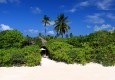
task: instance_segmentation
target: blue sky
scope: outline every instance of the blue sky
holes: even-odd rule
[[[85,35],[95,31],[102,30],[114,30],[115,28],[115,0],[0,0],[0,31],[11,29],[17,29],[23,33],[24,35],[37,36],[40,31],[43,35],[44,33],[44,27],[42,23],[41,22],[43,15],[47,15],[50,17],[51,21],[51,25],[49,26],[47,26],[47,34],[54,35],[55,35],[55,31],[52,29],[54,28],[53,24],[54,24],[53,20],[55,20],[58,14],[63,13],[67,16],[68,16],[68,20],[70,20],[70,22],[68,24],[71,28],[69,32],[70,34],[71,32],[75,35]]]

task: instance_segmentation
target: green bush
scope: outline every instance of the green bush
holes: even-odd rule
[[[111,44],[112,40],[115,40],[113,39],[112,38],[112,34],[111,34],[107,31],[98,31],[93,33],[92,33],[87,36],[88,43],[89,41],[90,43],[90,47],[91,45],[94,49],[95,48],[103,46],[106,46],[110,44]]]
[[[114,36],[115,32],[114,30],[112,33],[111,33],[107,31],[98,31],[94,33],[89,34],[91,35],[84,36],[80,36],[69,38],[62,38],[64,39],[60,38],[51,40],[47,43],[47,47],[50,53],[50,58],[55,60],[58,61],[62,61],[68,63],[74,63],[85,64],[91,62],[93,62],[101,64],[104,66],[111,66],[115,65],[115,34]]]
[[[94,54],[96,55],[92,55],[94,59],[94,62],[99,63],[105,66],[110,66],[115,65],[115,45],[113,48],[113,45],[109,45],[105,47],[102,47],[95,49],[93,54]]]
[[[77,48],[77,47],[80,48],[78,47],[83,47],[82,44],[83,43],[87,42],[87,38],[84,36],[77,36],[75,37],[69,38],[67,41],[68,44],[72,45]]]
[[[44,39],[48,41],[53,40],[51,39],[55,39],[55,37],[50,35],[46,35],[48,36],[43,36]]]
[[[42,43],[41,39],[38,37],[31,37],[27,35],[27,36],[24,37],[24,41],[22,43],[22,47],[33,45],[39,45],[37,46],[41,47]]]
[[[46,46],[48,49],[50,54],[49,57],[54,60],[59,61],[67,62],[68,63],[72,63],[70,59],[69,58],[69,57],[66,52],[67,52],[68,49],[72,49],[74,47],[71,45],[67,44],[63,42],[53,42],[51,41],[47,43]]]
[[[71,45],[63,42],[51,42],[53,41],[49,42],[46,44],[48,49],[50,53],[50,56],[49,57],[54,60],[58,61],[62,61],[68,63],[76,63],[85,64],[91,61],[91,53],[93,49],[89,47],[86,47],[86,45],[87,44],[82,45],[84,46],[87,48],[75,48]]]
[[[78,46],[82,45],[78,42],[78,38],[76,37],[71,37],[73,38],[69,38],[67,42],[67,43],[76,47],[80,47]]]
[[[0,49],[3,48],[10,48],[17,47],[17,48],[21,47],[22,43],[22,42],[24,39],[22,33],[16,30],[6,30],[1,32],[0,33]]]
[[[69,38],[57,38],[49,40],[49,42],[62,42],[67,43],[68,39]]]
[[[9,50],[1,49],[0,52],[0,66],[11,66],[11,57],[12,57]]]
[[[32,66],[39,65],[41,60],[40,50],[39,46],[32,45],[34,46],[27,46],[24,48],[23,48],[22,52],[23,52],[25,56],[25,61],[27,62],[25,62],[27,66]]]
[[[0,66],[34,66],[39,65],[41,60],[40,49],[38,46],[33,45],[31,46],[27,46],[21,49],[21,48],[16,49],[18,48],[11,48],[6,50],[4,49],[0,49]]]
[[[16,50],[13,52],[11,52],[11,64],[15,66],[15,65],[18,66],[19,66],[25,63],[25,58],[23,57],[25,56],[22,51],[21,53],[21,50],[17,50],[16,52]]]
[[[68,50],[67,54],[68,54],[72,61],[72,62],[81,64],[85,64],[91,62],[91,57],[93,49],[90,47],[89,47],[88,43],[85,43],[81,45],[84,47],[80,48],[75,48]]]

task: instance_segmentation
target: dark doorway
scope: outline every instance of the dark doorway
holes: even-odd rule
[[[49,52],[47,48],[45,47],[47,46],[41,46],[41,56],[45,56],[43,55],[49,56]]]

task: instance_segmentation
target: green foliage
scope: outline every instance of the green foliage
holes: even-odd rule
[[[73,36],[73,34],[71,33],[69,35],[71,39]]]
[[[97,31],[99,32],[91,33],[91,34],[87,36],[87,41],[90,42],[90,45],[95,48],[102,46],[106,46],[110,44],[114,39],[112,39],[112,34],[111,36],[110,32],[106,31]]]
[[[11,65],[11,61],[10,61],[12,56],[11,55],[9,50],[1,49],[0,52],[0,66],[10,66]]]
[[[68,39],[69,38],[57,38],[49,40],[49,44],[51,42],[62,42],[67,43]]]
[[[42,43],[39,37],[31,37],[27,35],[24,39],[23,44],[22,42],[22,47],[28,46],[31,45],[39,45],[40,48],[42,44]]]
[[[46,35],[48,36],[44,36],[43,38],[48,41],[54,39],[55,39],[55,37],[50,35]]]
[[[41,59],[40,52],[40,48],[38,46],[32,45],[34,46],[27,46],[21,49],[17,48],[19,49],[15,48],[11,48],[6,50],[4,49],[0,49],[0,66],[35,66],[40,64]]]
[[[24,38],[23,37],[22,33],[16,30],[8,30],[0,32],[0,48],[6,48],[17,47],[17,48],[21,47],[22,42]]]
[[[57,61],[63,61],[69,63],[71,63],[71,60],[68,59],[69,57],[66,52],[67,52],[68,49],[72,49],[74,47],[71,45],[67,44],[63,42],[53,42],[51,41],[46,44],[46,45],[50,53],[49,57],[52,59],[56,60]]]
[[[66,34],[66,38],[69,38],[69,36],[70,35]]]
[[[93,49],[92,56],[92,61],[98,63],[99,63],[105,66],[110,66],[115,65],[115,54],[114,56],[115,52],[115,39],[114,35],[115,37],[114,33],[111,33],[107,31],[97,31],[99,32],[91,33],[91,34],[87,36],[87,39],[89,43],[90,47],[94,48]]]
[[[71,37],[73,38],[69,38],[67,42],[67,43],[76,47],[82,46],[80,45],[82,44],[78,42],[78,38],[76,37]]]
[[[64,33],[65,35],[66,31],[67,33],[70,28],[67,23],[70,21],[68,21],[68,17],[66,17],[63,13],[59,15],[58,15],[56,20],[53,22],[55,22],[55,26],[54,30],[56,31],[58,37],[58,35],[61,35],[62,37],[63,39],[63,35]]]
[[[10,53],[12,54],[10,55],[11,57],[11,61],[10,59],[11,63],[11,64],[16,65],[24,64],[25,63],[24,54],[19,50],[15,51]]]
[[[25,54],[26,56],[25,55],[26,64],[24,65],[31,66],[39,65],[41,60],[40,50],[39,46],[38,46],[32,45],[34,46],[28,46],[23,49],[24,56]]]
[[[105,66],[110,66],[115,65],[115,45],[113,48],[113,45],[109,45],[105,47],[101,47],[93,50],[95,51],[92,53],[96,55],[92,55],[93,57],[94,62],[100,63],[101,64]]]
[[[95,32],[90,34],[86,36],[78,36],[70,38],[59,38],[51,40],[47,43],[47,47],[50,53],[50,58],[53,59],[57,61],[62,61],[68,63],[74,63],[85,64],[91,62],[93,62],[101,64],[104,66],[111,66],[115,65],[115,31],[114,31],[111,33],[107,31],[97,31],[99,32]]]
[[[34,36],[33,41],[35,44],[35,45],[39,45],[37,46],[41,47],[42,43],[41,39],[39,37],[35,37]]]
[[[55,38],[52,36],[46,36],[45,39],[47,39],[46,47],[47,47],[49,53],[49,58],[50,58],[57,61],[62,61],[68,63],[76,63],[83,64],[83,65],[90,62],[95,62],[101,64],[105,66],[111,66],[115,65],[115,31],[109,32],[111,31],[99,31],[95,32],[85,36],[79,36],[68,38]],[[15,30],[6,30],[8,31],[4,31],[0,32],[0,66],[23,66],[21,65],[28,66],[35,66],[39,64],[40,64],[41,58],[40,52],[40,48],[39,48],[42,44],[40,39],[38,38],[40,37],[35,37],[33,38],[28,36],[28,37],[23,38],[23,36],[19,31]],[[20,48],[20,47],[25,40],[30,46],[25,45],[23,48]],[[29,43],[33,42],[32,43],[32,44]],[[33,44],[34,42],[34,46]],[[37,45],[39,46],[36,46]]]
[[[51,42],[53,41],[47,43],[47,47],[50,53],[50,57],[49,55],[50,58],[55,60],[58,61],[63,61],[67,63],[77,63],[75,62],[82,64],[86,64],[86,63],[91,61],[91,55],[92,49],[87,47],[88,48],[74,48],[73,46],[63,42]]]

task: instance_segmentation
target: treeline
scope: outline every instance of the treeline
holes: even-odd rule
[[[92,62],[101,64],[105,66],[111,66],[115,65],[115,31],[98,31],[85,36],[69,36],[71,37],[66,36],[66,38],[58,38],[49,35],[47,36],[40,35],[36,37],[24,36],[20,31],[16,30],[7,30],[5,31],[1,31],[0,34],[0,66],[34,66],[39,65],[41,61],[40,48],[42,44],[40,38],[39,40],[39,36],[41,36],[47,40],[46,46],[48,50],[49,54],[49,58],[54,60],[59,61],[65,62],[69,64],[78,63],[83,65],[87,63]]]
[[[115,65],[115,31],[99,31],[95,32],[85,36],[75,36],[71,38],[62,38],[52,39],[47,43],[47,47],[49,51],[50,54],[49,57],[54,60],[58,61],[62,61],[68,63],[74,63],[85,64],[91,62],[102,64],[104,66],[111,66]]]

